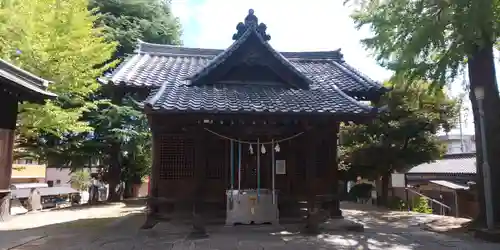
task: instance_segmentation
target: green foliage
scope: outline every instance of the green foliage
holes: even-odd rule
[[[342,136],[341,157],[341,162],[344,170],[368,177],[377,177],[395,171],[403,171],[410,167],[437,159],[444,153],[445,148],[437,138],[436,133],[442,128],[451,128],[456,121],[458,112],[457,100],[450,99],[441,91],[433,92],[429,91],[429,84],[424,82],[410,84],[406,83],[386,83],[395,87],[392,91],[381,98],[377,105],[386,107],[387,111],[382,113],[369,124],[357,125],[352,124],[344,125],[341,129]]]
[[[389,209],[403,211],[408,209],[406,202],[400,198],[396,196],[392,196],[389,201],[388,206]]]
[[[349,191],[349,196],[355,200],[355,199],[360,198],[371,198],[371,192],[374,188],[372,184],[366,183],[360,183],[351,187],[351,188]]]
[[[428,214],[432,214],[433,210],[432,209],[429,205],[429,201],[426,197],[420,196],[419,196],[414,199],[414,205],[412,209],[413,212],[423,213]]]
[[[78,170],[73,172],[71,178],[70,182],[72,186],[73,187],[80,191],[87,190],[90,184],[90,173],[88,170],[84,169],[80,169]]]
[[[369,26],[374,36],[362,40],[363,44],[368,48],[374,51],[380,64],[396,71],[397,74],[404,74],[411,78],[424,78],[440,86],[447,84],[451,79],[455,78],[462,67],[479,49],[492,46],[495,42],[499,42],[500,30],[500,0],[437,0],[433,1],[423,0],[358,0],[349,2],[355,3],[356,10],[352,16],[358,28]]]
[[[101,104],[94,110],[88,113],[87,119],[95,130],[91,137],[86,137],[86,141],[79,146],[83,151],[82,155],[100,155],[103,163],[107,170],[105,176],[106,180],[116,179],[128,182],[137,183],[150,172],[151,162],[151,136],[146,118],[132,100],[133,92],[114,103],[109,102]],[[97,24],[105,29],[106,38],[111,41],[118,41],[120,45],[114,57],[119,58],[133,52],[139,39],[147,42],[165,44],[180,44],[180,25],[178,19],[173,16],[169,2],[161,0],[91,0],[90,8],[96,8],[100,14]],[[111,87],[102,89],[100,98],[111,99],[111,95],[116,91],[122,92]],[[111,169],[115,164],[119,164],[120,169]],[[135,100],[140,100],[139,96],[134,96]]]
[[[141,110],[130,98],[134,93],[125,94],[125,97],[113,96],[122,94],[122,89],[114,89],[109,86],[99,86],[95,79],[103,74],[101,69],[98,74],[93,75],[92,79],[93,93],[84,100],[95,105],[89,105],[83,114],[78,114],[81,124],[85,124],[85,129],[75,130],[71,133],[65,133],[62,137],[43,131],[35,138],[21,138],[19,145],[55,166],[62,167],[69,167],[75,170],[89,165],[90,161],[97,158],[104,169],[104,176],[106,180],[112,179],[126,181],[136,182],[149,173],[151,164],[151,136],[146,119]],[[86,60],[79,61],[77,65],[85,64],[87,68],[102,64],[114,58],[120,58],[134,51],[138,39],[153,43],[180,44],[180,26],[178,21],[172,14],[168,1],[154,0],[91,0],[85,7],[96,13],[92,18],[93,26],[98,28],[99,39],[119,44],[117,53],[108,53],[106,58],[97,62]],[[110,165],[117,165],[121,168],[117,171],[110,171]],[[81,40],[75,39],[74,43],[87,47]],[[139,96],[134,96],[135,100],[140,100]]]
[[[138,39],[148,42],[164,44],[181,44],[180,37],[181,32],[179,20],[173,16],[170,6],[169,1],[159,0],[91,0],[90,8],[97,8],[101,15],[98,21],[99,25],[105,28],[107,39],[111,41],[118,41],[120,45],[117,52],[116,57],[122,57],[133,52],[136,46]]]
[[[57,94],[59,98],[44,105],[40,105],[25,103],[21,105],[18,126],[18,131],[22,137],[35,137],[39,134],[47,133],[60,137],[68,133],[90,131],[88,123],[80,119],[83,113],[94,105],[85,99],[99,87],[95,79],[114,64],[108,63],[115,50],[116,43],[105,42],[102,29],[93,27],[97,17],[87,9],[88,0],[3,0],[0,6],[0,57],[53,82],[49,86],[49,90]]]

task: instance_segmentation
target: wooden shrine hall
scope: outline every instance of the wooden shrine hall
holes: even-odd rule
[[[234,41],[226,50],[181,47],[140,42],[136,53],[123,62],[106,80],[106,84],[129,91],[149,91],[149,97],[143,102],[153,136],[153,157],[150,210],[153,215],[181,218],[195,214],[205,218],[226,218],[226,223],[276,222],[280,219],[302,217],[304,210],[325,209],[333,217],[340,217],[337,170],[337,139],[340,122],[366,122],[378,114],[378,110],[359,101],[375,100],[388,90],[366,77],[345,62],[340,51],[290,52],[278,52],[268,43],[271,37],[266,32],[266,25],[259,22],[251,9],[245,20],[237,25],[237,32],[231,37]]]
[[[45,90],[49,82],[17,67],[5,61],[0,59],[0,113],[2,117],[0,120],[0,221],[5,220],[10,216],[10,186],[12,167],[14,139],[19,103],[25,101],[42,104],[45,99],[54,99],[56,95]]]

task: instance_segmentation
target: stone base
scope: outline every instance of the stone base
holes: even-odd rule
[[[11,218],[10,209],[10,193],[0,193],[0,222],[9,220]]]
[[[496,243],[500,243],[500,229],[489,230],[487,229],[478,229],[474,230],[474,237],[480,239],[487,241]]]
[[[141,227],[141,229],[152,229],[159,221],[157,217],[153,214],[146,213],[146,219],[144,223]]]
[[[332,218],[320,224],[319,227],[320,231],[348,231],[363,232],[365,227],[361,224],[356,222],[341,218],[337,219]]]

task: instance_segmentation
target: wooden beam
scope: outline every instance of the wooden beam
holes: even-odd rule
[[[12,170],[13,150],[14,134],[14,130],[0,128],[0,220],[9,218],[10,212],[10,191],[9,193],[11,178]]]
[[[316,171],[316,150],[318,139],[317,140],[318,130],[313,130],[308,133],[309,138],[307,142],[306,153],[306,176],[307,190],[308,212],[310,213],[314,211],[315,207],[315,193],[314,186]]]
[[[160,134],[156,131],[152,129],[152,166],[150,176],[150,194],[151,202],[148,203],[149,214],[155,216],[158,214],[159,210],[158,197],[159,199],[159,187],[161,162],[160,161],[161,157],[160,153],[161,143],[161,138]]]
[[[339,163],[338,154],[338,135],[340,126],[337,122],[332,131],[332,129],[327,133],[331,139],[330,143],[331,147],[330,146],[329,163],[329,167],[328,180],[332,182],[331,191],[333,195],[332,199],[329,203],[329,213],[331,217],[342,217],[342,213],[340,209],[340,201],[339,203],[340,196],[338,188],[339,184],[338,171],[338,161]]]
[[[204,212],[203,202],[205,194],[206,183],[206,143],[206,134],[200,127],[194,131],[195,135],[195,145],[194,173],[196,189],[195,188],[194,207],[194,214],[200,215]]]

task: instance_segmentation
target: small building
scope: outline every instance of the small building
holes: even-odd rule
[[[470,190],[476,179],[476,160],[475,153],[466,153],[464,154],[453,154],[447,155],[443,158],[434,162],[421,164],[410,169],[406,174],[407,183],[411,189],[417,192],[446,205],[449,208],[444,208],[436,202],[431,202],[431,206],[435,214],[443,214],[460,217],[473,218],[478,214],[478,207],[477,198],[474,190]],[[406,199],[404,188],[393,188],[394,194],[402,199]],[[412,200],[418,196],[416,193],[409,191],[409,199]]]
[[[2,118],[0,120],[0,220],[7,218],[9,214],[10,191],[13,157],[13,153],[14,131],[16,127],[18,108],[20,102],[26,101],[43,104],[45,99],[56,98],[55,94],[46,91],[49,82],[17,67],[5,61],[0,59],[0,113]]]
[[[445,134],[447,135],[443,135],[439,136],[439,140],[440,140],[445,143],[447,147],[447,151],[446,154],[456,154],[471,153],[475,153],[476,151],[475,145],[476,143],[475,139],[475,135],[466,134],[460,135],[462,134]]]
[[[11,183],[46,183],[46,173],[47,169],[45,164],[41,164],[35,160],[23,158],[17,160],[12,164],[12,168]]]
[[[116,88],[146,90],[150,93],[144,104],[144,111],[147,115],[153,136],[153,163],[151,177],[151,214],[178,217],[200,214],[205,218],[214,217],[224,217],[241,202],[240,198],[249,199],[254,206],[272,195],[272,203],[279,208],[279,219],[300,217],[304,208],[310,211],[319,208],[329,211],[330,216],[341,216],[338,197],[337,152],[337,141],[340,122],[367,122],[380,111],[359,101],[374,100],[388,90],[363,75],[345,62],[340,51],[278,52],[270,44],[265,24],[259,22],[251,9],[244,22],[238,23],[236,32],[232,37],[235,42],[225,50],[181,47],[140,42],[136,53],[122,63],[106,82]]]

